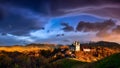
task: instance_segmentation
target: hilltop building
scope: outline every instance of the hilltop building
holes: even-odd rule
[[[74,41],[72,45],[70,47],[71,50],[74,51],[80,51],[80,42],[76,41]]]

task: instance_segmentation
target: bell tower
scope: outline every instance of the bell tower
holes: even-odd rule
[[[75,40],[73,44],[75,48],[73,49],[76,51],[80,51],[80,42],[76,41]]]

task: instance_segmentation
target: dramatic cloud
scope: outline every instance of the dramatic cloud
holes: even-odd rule
[[[67,23],[61,23],[62,26],[65,26],[61,29],[67,32],[68,31],[73,31],[75,29]]]
[[[108,34],[113,32],[113,28],[117,26],[114,21],[110,20],[107,20],[103,22],[99,22],[93,23],[81,21],[80,24],[79,22],[76,28],[77,31],[90,32],[97,32],[97,34],[95,35],[100,36],[107,36]],[[115,28],[115,30],[116,30],[116,29]]]
[[[0,0],[0,39],[1,43],[0,44],[4,44],[6,43],[4,42],[9,42],[5,44],[21,44],[22,44],[24,40],[28,42],[27,43],[35,42],[36,43],[42,43],[46,42],[51,43],[65,44],[69,44],[73,42],[75,40],[84,41],[86,41],[84,42],[93,40],[96,41],[103,40],[110,41],[115,40],[113,41],[119,42],[120,37],[119,32],[120,34],[120,6],[120,1],[118,0],[8,0]],[[112,19],[113,20],[108,20],[108,19]],[[108,21],[103,21],[103,20],[107,20]],[[22,43],[20,42],[22,39]],[[64,23],[61,22],[66,22]]]
[[[101,17],[108,18],[120,19],[119,15],[120,9],[119,5],[120,6],[119,4],[113,5],[114,4],[110,4],[106,5],[108,4],[102,4],[104,5],[94,6],[86,6],[77,8],[69,9],[70,8],[66,9],[61,9],[58,11],[64,12],[63,16],[70,16],[75,15],[79,15],[83,13],[87,14],[94,15]]]
[[[0,24],[0,32],[3,33],[7,33],[17,35],[24,35],[28,34],[31,30],[36,30],[41,29],[41,26],[38,26],[35,20],[25,19],[23,17],[16,15],[11,15],[11,16],[7,18],[10,18],[5,20],[1,22],[0,21],[1,26]]]
[[[104,31],[102,30],[106,31],[110,29],[114,26],[115,26],[115,23],[111,20],[106,20],[108,21],[101,22],[97,22],[93,23],[81,21],[82,22],[79,22],[76,28],[77,31],[82,31],[86,32],[91,31]]]
[[[82,13],[98,16],[98,17],[109,18],[118,19],[119,20],[120,19],[119,15],[120,17],[119,11],[120,13],[120,6],[119,8],[120,4],[120,1],[116,0],[83,0],[85,1],[79,0],[74,1],[72,0],[69,1],[67,0],[63,1],[56,2],[59,3],[57,5],[61,7],[56,7],[56,12],[55,10],[54,15],[57,14],[55,15],[60,14],[58,15],[67,17],[68,16],[69,17],[70,16],[84,14]],[[62,6],[59,5],[62,3]],[[66,3],[68,4],[63,4]]]
[[[47,23],[44,19],[44,18],[46,19],[48,18],[42,15],[38,15],[34,12],[29,11],[31,10],[20,8],[14,7],[12,6],[0,5],[1,9],[0,16],[1,21],[0,19],[0,33],[6,33],[16,35],[30,35],[28,34],[32,31],[35,31],[41,29],[43,29],[45,24]]]
[[[114,24],[116,23],[111,20],[106,20],[108,21],[100,22],[93,23],[87,22],[80,22],[77,27],[76,30],[80,31],[81,33],[81,31],[84,32],[96,32],[93,38],[91,38],[91,41],[101,41],[99,40],[107,41],[118,42],[119,44],[120,34],[119,36],[120,32],[120,25]]]

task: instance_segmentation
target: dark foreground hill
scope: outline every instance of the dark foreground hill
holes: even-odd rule
[[[115,54],[105,58],[95,63],[95,65],[96,63],[95,68],[120,68],[120,53],[116,54]]]
[[[120,68],[120,53],[116,54],[114,54],[110,56],[96,62],[93,62],[89,63],[83,62],[73,59],[65,59],[59,60],[51,64],[52,66],[53,64],[53,68]]]

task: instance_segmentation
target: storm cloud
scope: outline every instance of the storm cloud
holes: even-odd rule
[[[110,20],[105,20],[107,21],[93,23],[89,22],[85,22],[83,21],[79,22],[76,28],[77,31],[90,32],[97,32],[97,34],[95,35],[100,36],[110,36],[108,35],[114,33],[112,32],[117,32],[118,34],[119,30],[119,25],[116,25],[114,21]]]
[[[95,23],[80,21],[82,22],[79,22],[76,28],[77,31],[82,31],[86,32],[91,31],[100,31],[105,30],[106,31],[113,27],[114,25],[115,27],[115,23],[111,20],[107,20],[103,22],[95,22]]]
[[[44,18],[47,19],[44,15],[38,15],[34,12],[33,12],[30,10],[22,8],[20,8],[12,6],[4,5],[0,5],[0,33],[7,34],[20,35],[18,36],[23,35],[29,35],[30,32],[33,31],[39,30],[44,28],[45,23],[46,23],[44,19]]]
[[[74,31],[74,28],[67,23],[61,23],[62,27],[63,26],[62,30],[67,31],[65,32]]]
[[[24,35],[28,34],[31,30],[36,30],[41,29],[41,26],[38,26],[36,21],[34,20],[29,19],[25,19],[25,18],[18,15],[11,14],[11,16],[10,14],[7,18],[6,16],[6,19],[1,21],[0,24],[1,24],[0,27],[0,32],[2,33],[6,33],[16,35]]]
[[[57,5],[61,7],[55,7],[55,13],[53,10],[54,15],[57,14],[55,15],[60,14],[57,16],[63,16],[67,17],[68,16],[69,17],[70,16],[84,14],[82,13],[87,14],[94,15],[99,17],[110,18],[118,19],[119,20],[120,19],[119,15],[120,17],[119,11],[120,13],[120,6],[119,8],[120,4],[120,1],[116,0],[83,0],[85,1],[81,0],[75,0],[77,1],[69,0],[63,0],[65,1],[61,0],[60,2],[57,2]],[[59,5],[62,3],[62,6]]]
[[[119,37],[120,29],[120,5],[120,1],[118,0],[0,0],[0,39],[1,43],[9,42],[5,44],[21,44],[20,39],[21,41],[20,37],[21,37],[26,40],[29,38],[25,38],[29,36],[30,40],[32,40],[39,43],[45,42],[62,43],[68,43],[68,44],[75,40],[83,41],[98,40],[106,40],[110,41],[113,39],[118,42],[119,42],[120,36]],[[9,40],[12,39],[13,41]],[[83,16],[80,15],[84,14],[83,15]],[[108,20],[111,19],[113,20]],[[105,20],[107,21],[102,21]],[[80,21],[82,22],[77,22]],[[64,22],[66,23],[61,23]]]

